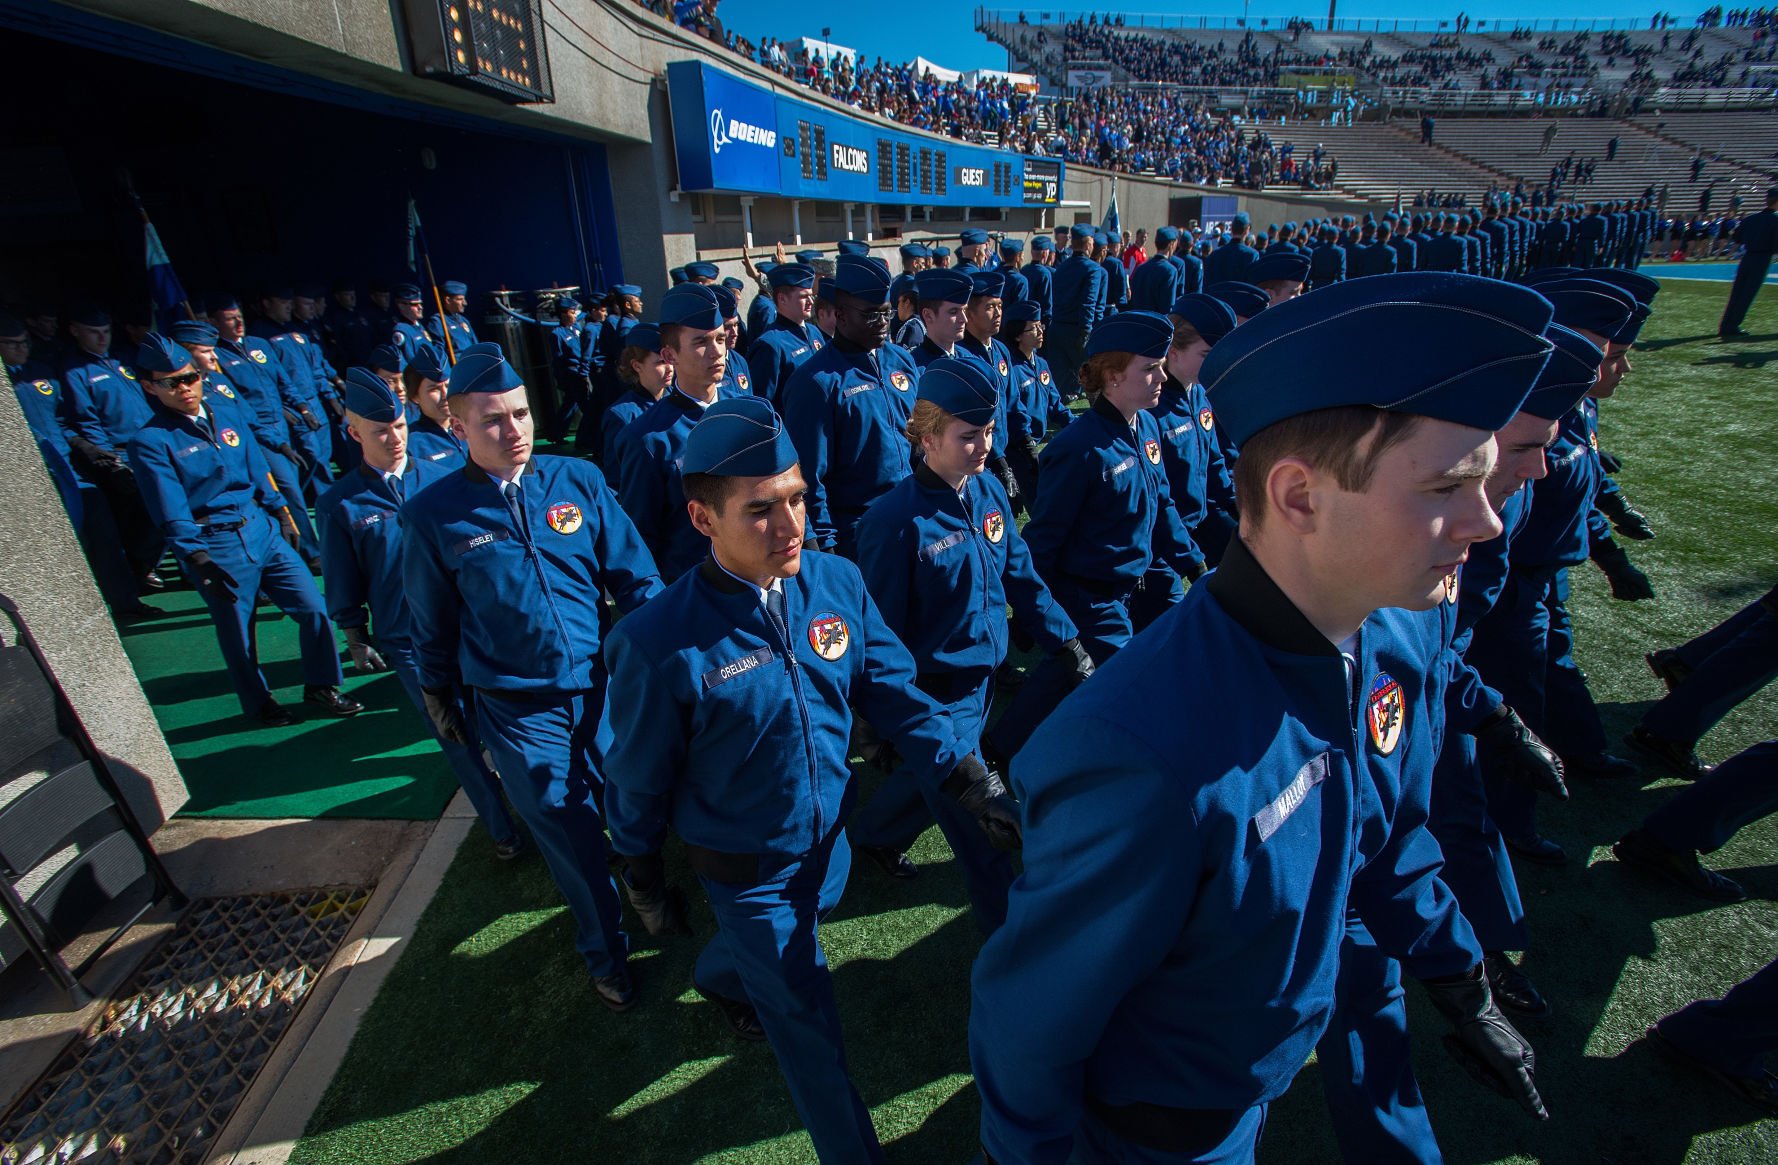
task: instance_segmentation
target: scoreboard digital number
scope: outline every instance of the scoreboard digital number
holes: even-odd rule
[[[553,102],[553,87],[548,64],[541,0],[404,0],[415,72],[474,88],[513,103]]]

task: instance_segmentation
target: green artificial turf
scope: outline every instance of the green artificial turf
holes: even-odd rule
[[[572,946],[572,927],[537,859],[502,865],[479,830],[463,848],[361,1030],[292,1159],[298,1165],[378,1165],[401,1162],[801,1162],[813,1159],[766,1047],[734,1042],[711,1007],[689,992],[690,965],[713,923],[701,903],[694,917],[699,939],[642,940],[636,961],[644,1006],[620,1017],[598,1006]],[[1550,1022],[1527,1025],[1553,1120],[1536,1125],[1447,1060],[1437,1038],[1445,1026],[1410,989],[1418,1071],[1447,1159],[1453,1162],[1746,1162],[1778,1160],[1778,1124],[1634,1043],[1649,1022],[1701,995],[1716,995],[1778,954],[1778,829],[1770,819],[1748,828],[1708,862],[1742,880],[1754,893],[1747,904],[1715,908],[1624,871],[1605,848],[1679,786],[1649,773],[1649,780],[1579,787],[1568,806],[1545,806],[1541,824],[1577,860],[1564,870],[1519,870],[1536,943],[1525,964],[1558,1008]],[[1770,299],[1753,313],[1754,341],[1727,347],[1712,340],[1726,285],[1678,284],[1663,292],[1630,381],[1603,410],[1603,445],[1624,457],[1623,487],[1660,531],[1656,542],[1630,547],[1661,593],[1656,603],[1615,603],[1592,567],[1574,572],[1581,659],[1615,738],[1659,692],[1640,655],[1705,630],[1778,579],[1778,471],[1773,462],[1778,329]],[[935,829],[914,850],[921,878],[896,884],[862,864],[823,939],[834,973],[854,1076],[894,1163],[967,1162],[978,1116],[966,1051],[967,969],[979,942],[958,875]],[[1313,1062],[1272,1112],[1260,1156],[1267,1163],[1338,1160]],[[1706,737],[1702,752],[1715,761],[1778,731],[1778,692],[1763,692]]]
[[[423,720],[392,673],[346,678],[345,688],[366,710],[345,721],[310,712],[302,703],[303,680],[295,625],[270,606],[261,606],[256,624],[259,659],[272,693],[298,716],[300,723],[288,728],[266,728],[243,716],[223,665],[212,622],[201,600],[187,587],[178,583],[149,599],[165,614],[121,628],[121,638],[191,794],[182,815],[237,818],[330,817],[428,819],[437,817],[458,786]]]

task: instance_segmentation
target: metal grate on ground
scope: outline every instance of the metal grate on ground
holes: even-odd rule
[[[368,887],[205,899],[193,904],[155,954],[93,1024],[0,1121],[0,1165],[83,1163],[198,1165],[321,974],[369,896]]]

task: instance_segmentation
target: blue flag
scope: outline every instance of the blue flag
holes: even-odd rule
[[[1121,242],[1121,231],[1115,187],[1114,185],[1107,210],[1101,224],[1101,228],[1112,240]]]

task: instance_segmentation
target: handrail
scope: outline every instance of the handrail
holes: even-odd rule
[[[1611,31],[1654,31],[1646,15],[1611,18],[1562,18],[1531,20],[1504,18],[1472,18],[1467,28],[1473,32],[1525,30],[1533,32]],[[1246,30],[1289,34],[1291,18],[1186,16],[1174,13],[1149,13],[1121,12],[1125,28],[1166,28]],[[1444,19],[1364,19],[1306,20],[1307,31],[1369,33],[1421,32],[1435,33],[1456,31],[1455,16]],[[986,32],[985,21],[1018,26],[1021,14],[1027,18],[1027,28],[1056,27],[1075,19],[1105,15],[1099,8],[1075,11],[1060,10],[976,8],[976,29]],[[1677,33],[1692,31],[1690,27],[1677,24],[1666,30]],[[1034,14],[1050,18],[1039,23],[1028,20]],[[1734,32],[1719,26],[1698,31]]]

